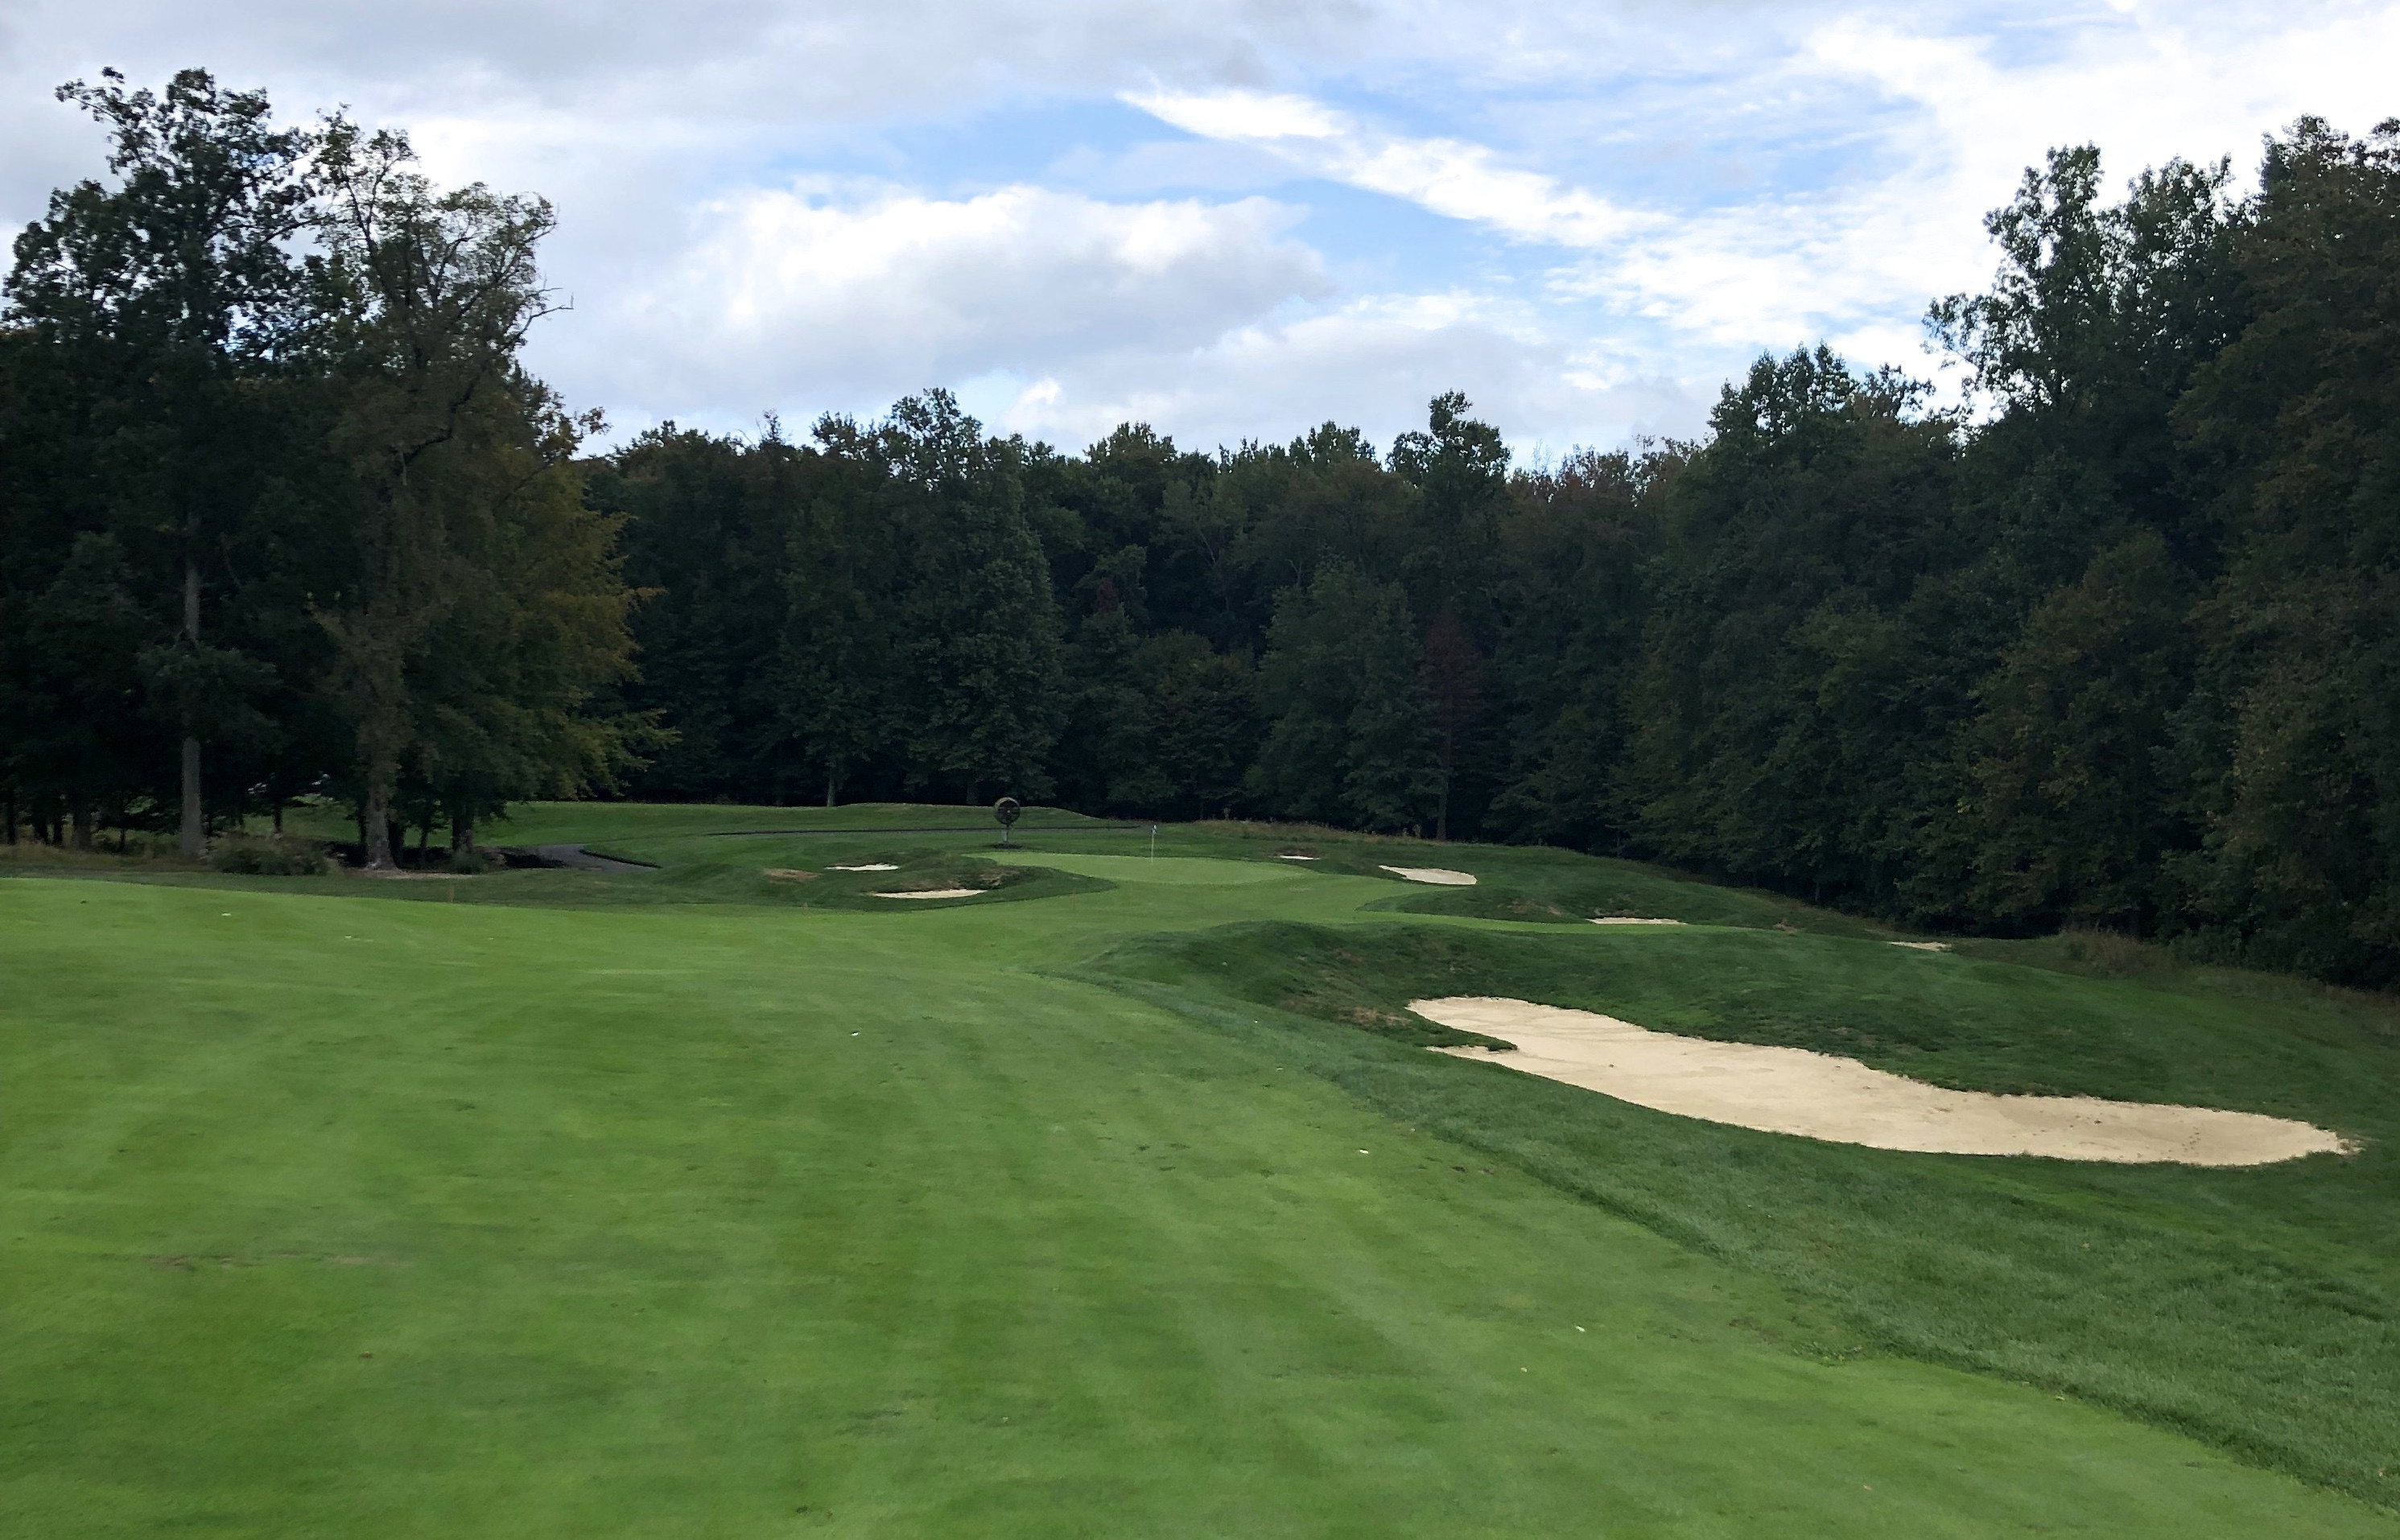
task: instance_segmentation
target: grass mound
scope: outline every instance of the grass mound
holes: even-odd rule
[[[2390,1007],[2362,1002],[2241,1001],[1854,942],[1727,931],[1547,936],[1457,930],[1258,924],[1129,942],[1091,964],[1088,973],[1326,1077],[1393,1117],[1517,1164],[1564,1191],[1794,1287],[1877,1348],[1980,1370],[2104,1403],[2385,1505],[2400,1499],[2400,1165],[2390,1157],[2400,1126]],[[1696,1036],[1815,1048],[1963,1089],[2093,1095],[2271,1112],[2331,1125],[2366,1141],[2360,1155],[2234,1171],[1895,1153],[1774,1136],[1672,1117],[1569,1087],[1426,1054],[1356,1027],[1400,1014],[1412,997],[1488,992],[1589,1009]]]

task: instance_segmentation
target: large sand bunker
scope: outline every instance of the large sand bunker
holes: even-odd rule
[[[1456,1056],[1484,1059],[1661,1111],[1718,1123],[1883,1149],[1973,1154],[2025,1154],[2093,1161],[2248,1166],[2349,1148],[2338,1136],[2311,1124],[2253,1113],[2066,1097],[2006,1096],[1946,1090],[1840,1057],[1798,1049],[1722,1043],[1658,1032],[1598,1014],[1497,998],[1454,997],[1412,1002],[1415,1013],[1442,1025],[1510,1042],[1517,1051],[1498,1057],[1479,1048],[1437,1049]]]
[[[1379,867],[1410,881],[1438,885],[1463,886],[1477,885],[1478,879],[1473,874],[1446,868],[1411,867],[1384,865]]]
[[[967,888],[945,888],[928,890],[871,893],[870,896],[886,899],[909,900],[930,900],[961,898],[979,896],[985,890]]]

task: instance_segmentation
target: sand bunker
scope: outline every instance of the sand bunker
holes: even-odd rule
[[[1673,919],[1623,917],[1593,917],[1589,922],[1599,925],[1614,926],[1628,925],[1657,925],[1670,926],[1684,925],[1684,921]]]
[[[946,888],[930,890],[873,893],[870,896],[888,899],[913,900],[935,900],[979,896],[985,890],[966,888]]]
[[[1480,1058],[1665,1111],[1718,1123],[1881,1149],[1976,1154],[2027,1154],[2092,1161],[2246,1166],[2349,1149],[2339,1137],[2312,1125],[2258,1114],[2082,1097],[2008,1096],[1946,1090],[1839,1057],[1798,1049],[1721,1043],[1657,1032],[1605,1015],[1507,999],[1455,997],[1412,1002],[1412,1011],[1442,1025],[1510,1042],[1518,1051],[1498,1056],[1479,1048],[1436,1049],[1456,1056]]]
[[[1951,950],[1949,944],[1937,941],[1892,941],[1889,945],[1905,948],[1937,952],[1947,952]]]
[[[1439,885],[1464,886],[1476,885],[1478,880],[1473,874],[1442,868],[1407,867],[1384,865],[1380,868],[1411,881]]]
[[[871,863],[860,865],[836,865],[829,866],[830,870],[849,872],[880,872],[899,870],[897,864]]]
[[[1278,853],[1277,859],[1288,861],[1305,862],[1312,862],[1319,858],[1312,855],[1287,853]]]
[[[769,878],[781,880],[797,881],[813,880],[816,873],[802,869],[782,868],[763,868],[762,873]]]

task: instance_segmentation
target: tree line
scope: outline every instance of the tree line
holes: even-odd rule
[[[328,792],[356,806],[366,864],[390,865],[395,829],[445,825],[458,852],[509,799],[606,788],[658,729],[602,701],[632,661],[616,524],[586,503],[575,454],[596,420],[571,416],[519,361],[527,329],[551,307],[535,257],[554,219],[548,204],[474,186],[443,192],[416,170],[406,137],[330,116],[309,129],[277,128],[262,93],[230,91],[194,69],[154,94],[110,75],[58,91],[106,129],[108,174],[53,193],[46,214],[17,236],[0,320],[0,812],[7,831],[88,848],[97,826],[176,829],[184,852],[198,855],[212,825]]]
[[[544,298],[530,262],[547,208],[414,179],[401,141],[333,121],[266,152],[290,180],[253,176],[259,273],[215,256],[207,302],[127,277],[169,246],[125,236],[144,164],[120,130],[116,186],[69,189],[20,241],[0,371],[2,794],[43,828],[189,814],[192,744],[214,766],[200,819],[318,791],[468,829],[513,797],[566,792],[770,803],[1018,795],[1118,816],[1266,816],[1432,836],[1538,840],[1661,861],[1939,930],[2030,933],[2073,922],[2175,942],[2197,952],[2374,986],[2400,979],[2400,829],[2383,797],[2400,756],[2400,123],[2354,138],[2308,119],[2269,143],[2257,192],[2235,197],[2230,166],[2169,162],[2110,194],[2092,148],[2055,151],[1987,221],[2000,261],[1989,290],[1937,301],[1927,328],[1972,385],[1957,408],[1898,371],[1858,371],[1822,348],[1762,360],[1724,391],[1703,436],[1522,467],[1456,394],[1387,447],[1331,422],[1294,441],[1198,452],[1130,424],[1078,455],[984,430],[941,390],[902,401],[886,417],[730,437],[666,427],[579,460],[579,423],[514,359]],[[215,88],[185,75],[161,105],[111,85],[77,98],[117,123]],[[217,93],[210,122],[265,120],[263,101]]]

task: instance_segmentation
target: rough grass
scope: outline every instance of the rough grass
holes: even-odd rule
[[[49,845],[24,838],[13,843],[0,842],[0,869],[18,873],[71,872],[79,875],[141,870],[198,870],[203,864],[181,857],[174,838],[138,834],[124,838],[121,851],[119,835],[113,831],[95,839],[95,848],[87,852]]]
[[[1516,1163],[1566,1191],[1793,1286],[1879,1348],[1980,1369],[2096,1400],[2381,1503],[2400,1493],[2400,1069],[2390,1003],[2359,1000],[2259,1002],[1846,942],[1737,932],[1596,934],[1575,943],[1489,932],[1343,931],[1275,923],[1127,945],[1094,966],[1152,1000],[1276,1048],[1390,1113]],[[1437,1058],[1303,1023],[1400,1013],[1411,997],[1494,993],[1603,1011],[1666,1030],[1840,1053],[1938,1083],[1988,1091],[2091,1095],[2226,1107],[2305,1118],[2359,1138],[2362,1152],[2245,1171],[1910,1155],[1700,1124],[1492,1067]],[[1273,1008],[1249,1026],[1232,1002]]]

